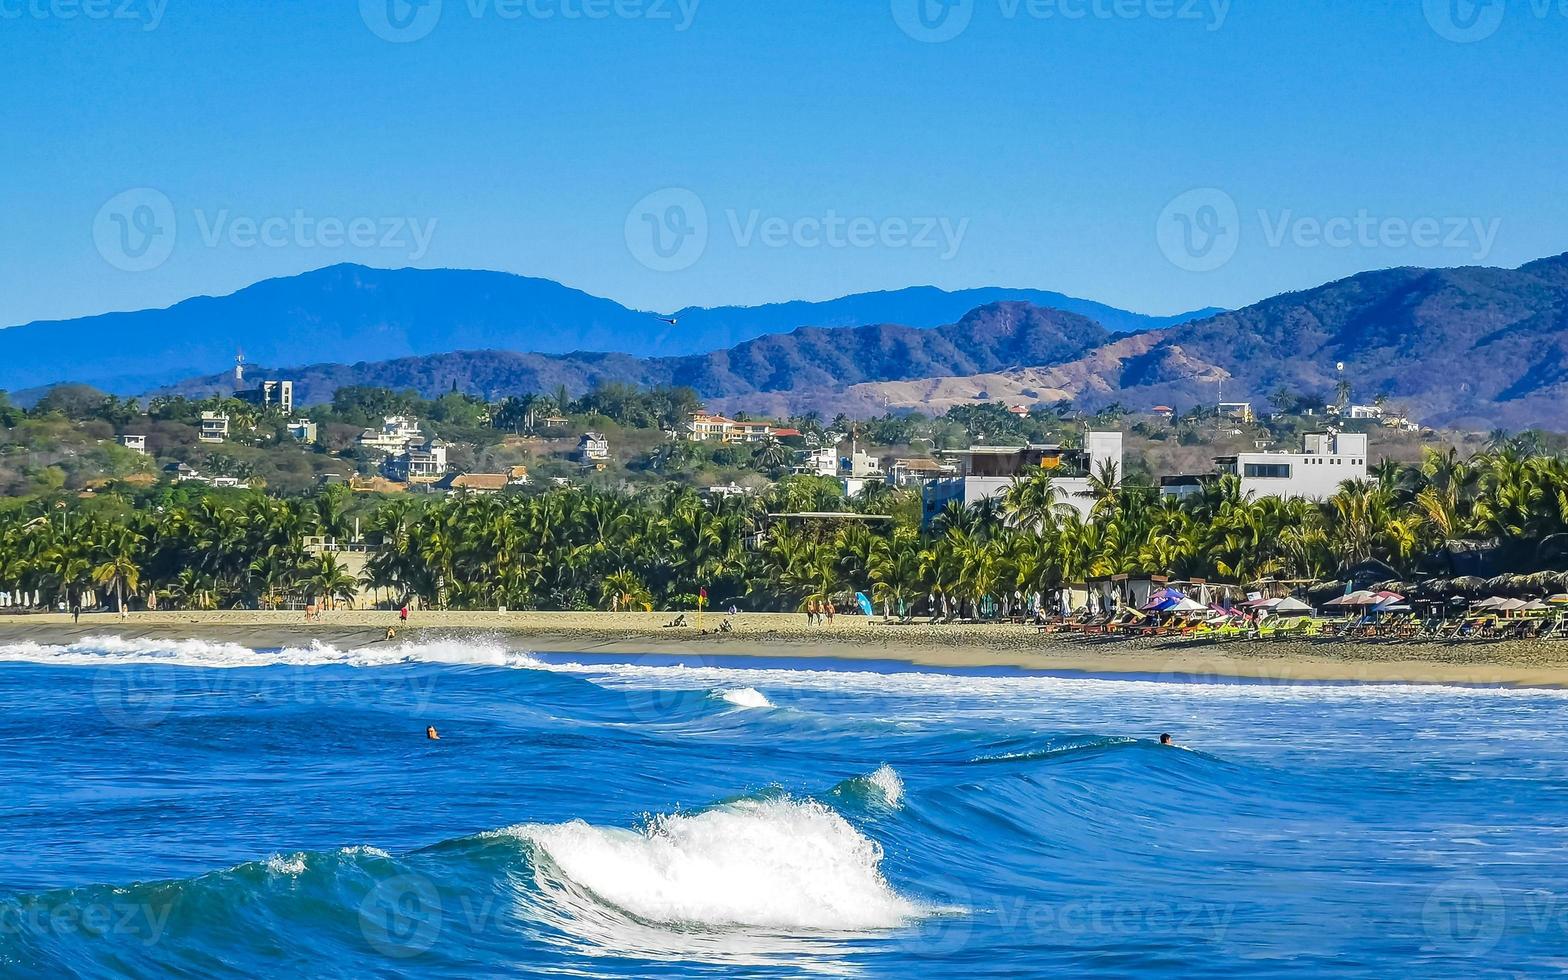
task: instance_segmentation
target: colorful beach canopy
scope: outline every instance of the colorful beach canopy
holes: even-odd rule
[[[1178,590],[1167,587],[1159,590],[1151,594],[1148,602],[1141,607],[1141,611],[1148,612],[1159,612],[1170,611],[1175,608],[1177,604],[1185,600],[1190,601],[1186,595]],[[1203,608],[1201,605],[1196,608]]]

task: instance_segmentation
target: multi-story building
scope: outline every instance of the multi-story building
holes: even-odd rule
[[[307,419],[292,419],[288,426],[288,433],[297,441],[303,443],[313,443],[317,440],[318,428],[316,423]]]
[[[957,476],[925,481],[922,488],[923,518],[928,523],[953,500],[970,507],[981,500],[1001,497],[1015,478],[1045,471],[1051,474],[1061,500],[1087,517],[1093,505],[1092,478],[1109,478],[1118,486],[1122,469],[1122,432],[1092,432],[1086,433],[1084,449],[1073,449],[1047,444],[1019,446],[980,446],[945,454],[957,460]]]
[[[147,455],[147,451],[146,436],[139,434],[126,434],[118,437],[119,444],[127,449],[142,455]]]
[[[236,393],[235,397],[255,405],[264,411],[275,409],[282,414],[287,415],[291,414],[294,406],[294,382],[290,380],[265,380],[257,383],[256,387]]]
[[[1249,497],[1300,498],[1322,500],[1332,496],[1345,481],[1366,479],[1368,438],[1365,434],[1328,431],[1305,434],[1302,453],[1261,451],[1215,458],[1215,473],[1198,476],[1168,476],[1161,479],[1161,494],[1183,496],[1200,492],[1204,483],[1226,474],[1240,479],[1242,495]]]
[[[355,441],[359,447],[391,456],[400,454],[424,441],[424,436],[417,418],[402,416],[385,417],[381,429],[365,429]]]
[[[825,446],[813,449],[798,451],[796,455],[796,462],[791,472],[797,475],[837,476],[839,463],[835,446]]]
[[[223,443],[230,432],[230,422],[228,414],[212,411],[203,411],[201,415],[198,437],[201,442],[208,443]]]
[[[401,453],[387,460],[384,466],[387,476],[392,479],[408,483],[433,483],[445,476],[448,468],[447,453],[447,443],[436,438],[418,445],[410,445]]]
[[[685,436],[692,441],[718,441],[726,443],[755,443],[764,441],[772,435],[773,429],[769,422],[740,421],[704,412],[693,413],[687,424]]]

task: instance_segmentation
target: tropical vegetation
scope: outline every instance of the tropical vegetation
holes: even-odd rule
[[[1323,502],[1243,497],[1234,478],[1214,480],[1183,499],[1097,473],[1088,499],[1070,500],[1045,471],[1020,478],[1000,497],[968,508],[953,503],[924,522],[915,492],[877,485],[848,500],[831,479],[786,476],[763,493],[710,500],[677,483],[632,492],[576,487],[488,496],[397,497],[366,508],[360,530],[373,548],[362,577],[351,576],[333,550],[309,547],[311,537],[351,538],[350,496],[340,488],[289,499],[235,490],[119,503],[39,498],[0,512],[0,590],[18,604],[156,605],[203,609],[349,602],[368,591],[391,603],[413,599],[434,608],[487,609],[691,608],[704,591],[715,606],[789,611],[809,600],[861,592],[886,611],[911,610],[934,595],[964,611],[1085,580],[1146,573],[1244,583],[1268,577],[1320,581],[1373,559],[1411,578],[1452,575],[1479,555],[1497,571],[1568,570],[1568,458],[1508,442],[1469,457],[1433,449],[1416,465],[1384,464]],[[779,516],[839,511],[844,517]]]

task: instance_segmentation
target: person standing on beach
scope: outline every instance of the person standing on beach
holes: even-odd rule
[[[82,608],[80,600],[73,600],[71,607],[71,612],[73,619],[73,624],[79,624]]]
[[[830,627],[832,625],[835,612],[835,606],[830,599],[826,604],[826,615],[827,623]]]
[[[400,609],[399,614],[401,623],[406,625],[409,615],[409,609],[407,604],[405,602]]]

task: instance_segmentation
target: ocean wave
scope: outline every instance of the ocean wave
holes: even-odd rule
[[[773,703],[762,693],[753,687],[745,687],[714,692],[714,696],[732,705],[746,709],[769,708],[774,707]]]
[[[901,806],[905,793],[905,788],[899,773],[891,766],[884,763],[871,773],[845,780],[834,787],[830,793],[831,796],[853,800],[860,802],[878,804],[895,809]]]
[[[1159,675],[1126,674],[1121,676],[1027,673],[996,675],[958,669],[939,672],[916,667],[883,671],[858,669],[841,662],[808,663],[796,667],[750,666],[742,656],[717,664],[715,655],[705,654],[692,664],[575,662],[556,656],[532,666],[542,670],[583,675],[598,685],[614,688],[677,688],[710,690],[749,686],[829,693],[866,693],[912,697],[962,697],[980,704],[1056,694],[1096,698],[1111,696],[1138,695],[1212,703],[1218,699],[1241,702],[1269,701],[1289,703],[1361,702],[1424,696],[1439,698],[1568,700],[1568,689],[1432,683],[1224,679],[1220,680],[1182,679],[1183,665],[1174,660],[1169,670]]]
[[[658,816],[640,830],[595,826],[582,822],[519,825],[497,832],[525,842],[536,851],[540,896],[555,905],[566,922],[602,921],[605,915],[672,929],[756,929],[833,934],[898,928],[933,911],[896,892],[881,873],[882,849],[832,809],[816,801],[787,799],[733,803],[699,813]]]
[[[968,760],[971,764],[982,764],[1036,761],[1068,755],[1101,751],[1140,744],[1137,739],[1126,737],[1101,737],[1066,741],[1039,746],[981,754]]]
[[[30,641],[0,645],[0,660],[58,666],[162,665],[220,669],[284,666],[304,667],[325,666],[378,667],[420,664],[537,668],[541,664],[527,653],[509,650],[499,643],[458,638],[413,642],[375,644],[354,648],[341,648],[318,640],[302,647],[255,649],[234,643],[194,639],[129,638],[113,635],[88,637],[68,644],[42,644]]]

